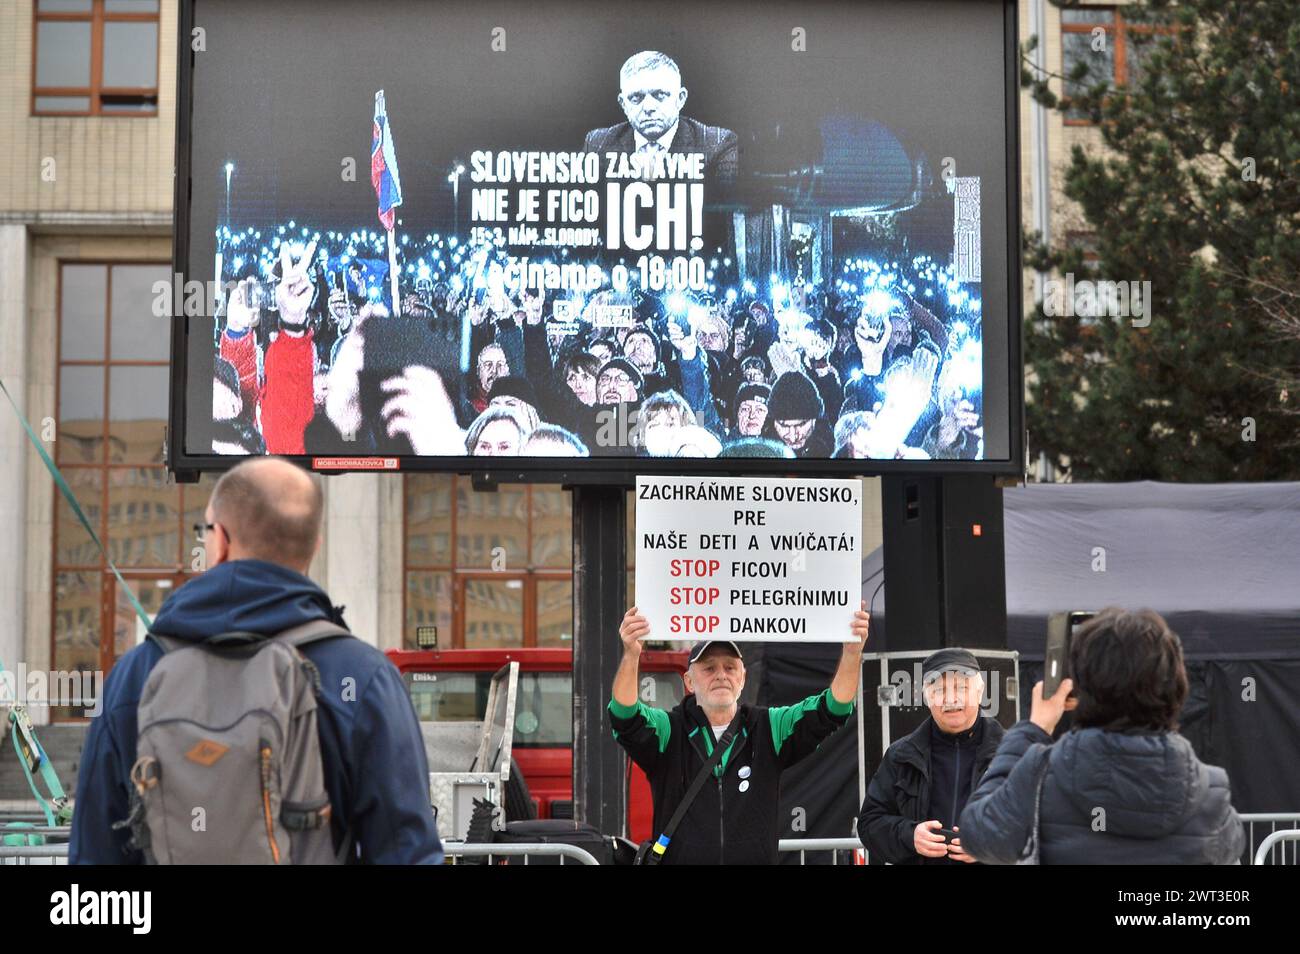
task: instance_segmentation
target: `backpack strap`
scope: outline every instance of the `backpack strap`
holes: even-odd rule
[[[329,638],[354,636],[348,629],[327,619],[318,619],[302,623],[268,638],[283,641],[296,648]],[[149,632],[146,637],[160,647],[164,654],[180,648],[202,645],[209,640],[193,641]],[[232,631],[214,637],[214,643],[226,646],[258,643],[269,637],[245,631]]]
[[[327,639],[339,637],[352,637],[353,635],[348,629],[327,619],[316,619],[296,626],[275,635],[273,639],[284,642],[296,648],[300,648],[305,645]]]
[[[273,636],[275,640],[285,642],[296,649],[312,643],[334,638],[346,637],[350,638],[354,636],[347,628],[326,619],[317,619],[293,627]],[[349,825],[344,827],[341,844],[335,854],[336,864],[345,865],[355,860],[355,838],[353,828]]]
[[[153,642],[163,651],[164,655],[177,649],[198,647],[220,652],[236,652],[255,649],[258,643],[265,642],[266,636],[246,631],[230,631],[214,635],[206,639],[193,640],[163,635],[150,631],[145,638]]]
[[[150,631],[146,635],[146,639],[157,645],[165,655],[170,652],[189,644],[175,637],[165,636]]]

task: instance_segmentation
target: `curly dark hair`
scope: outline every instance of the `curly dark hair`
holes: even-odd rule
[[[1188,694],[1188,682],[1180,639],[1161,616],[1150,609],[1131,612],[1110,606],[1079,627],[1070,644],[1070,663],[1078,704],[1073,720],[1077,728],[1097,727],[1110,731],[1178,731],[1177,717]]]

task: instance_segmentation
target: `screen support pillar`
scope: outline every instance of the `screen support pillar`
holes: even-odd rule
[[[624,754],[612,736],[606,708],[622,653],[618,630],[627,606],[626,581],[626,487],[619,485],[577,485],[572,488],[573,550],[573,778],[574,818],[595,826],[602,834],[626,836],[627,774]]]

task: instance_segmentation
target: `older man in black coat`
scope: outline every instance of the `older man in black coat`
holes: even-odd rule
[[[980,713],[984,682],[976,657],[966,649],[952,648],[936,651],[922,665],[923,694],[931,715],[916,730],[890,746],[868,788],[856,829],[872,860],[898,864],[971,864],[974,859],[963,850],[960,837],[947,837],[939,831],[955,829],[963,807],[994,756],[1005,730],[994,719]]]

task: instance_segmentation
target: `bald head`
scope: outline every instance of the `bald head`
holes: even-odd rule
[[[215,486],[208,505],[208,521],[220,526],[228,539],[229,559],[261,559],[305,573],[316,551],[321,531],[323,500],[318,480],[297,466],[279,458],[257,457],[242,462],[222,475]]]

